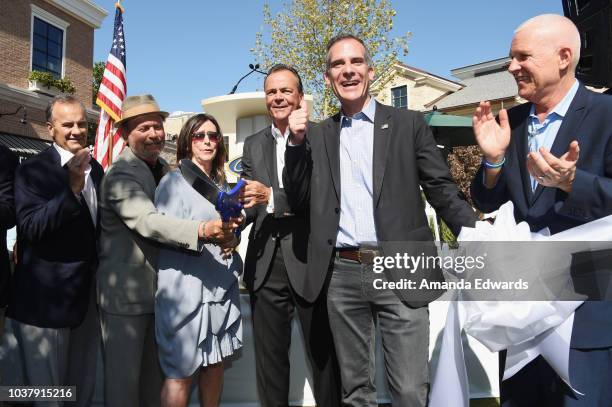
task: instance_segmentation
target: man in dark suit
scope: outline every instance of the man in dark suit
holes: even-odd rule
[[[259,397],[263,406],[270,407],[288,406],[290,375],[289,351],[293,316],[296,310],[301,324],[305,348],[311,365],[314,383],[314,394],[318,406],[340,406],[340,382],[326,308],[326,288],[317,283],[318,291],[305,293],[304,288],[313,284],[307,282],[311,277],[318,278],[316,274],[307,274],[305,265],[308,228],[303,211],[293,211],[289,205],[282,181],[285,148],[289,132],[288,116],[301,105],[305,104],[301,80],[297,71],[290,66],[279,64],[269,70],[264,83],[267,109],[273,124],[246,139],[243,150],[243,178],[248,180],[244,195],[248,223],[252,223],[245,263],[244,280],[250,293],[254,334],[257,380]]]
[[[514,202],[516,221],[526,221],[533,232],[547,227],[554,233],[612,214],[612,100],[609,96],[588,91],[574,77],[580,54],[580,35],[571,20],[557,15],[541,15],[528,20],[515,31],[510,52],[511,62],[508,69],[517,82],[519,95],[530,102],[499,113],[499,123],[495,120],[488,102],[481,102],[473,117],[475,136],[484,154],[483,163],[472,184],[472,195],[478,208],[486,212],[494,211],[507,200]],[[585,395],[575,395],[540,356],[501,385],[502,405],[506,407],[521,406],[611,406],[612,391],[612,306],[605,302],[586,302],[576,310],[572,332],[569,367],[572,386]]]
[[[427,401],[429,326],[427,303],[440,293],[381,289],[376,280],[397,280],[398,275],[386,270],[384,276],[373,272],[373,259],[381,249],[385,255],[395,255],[384,248],[387,242],[432,241],[419,184],[433,206],[456,233],[464,225],[473,226],[476,220],[473,210],[463,201],[429,129],[420,113],[383,106],[369,96],[369,86],[374,74],[369,54],[361,39],[345,34],[330,40],[327,49],[326,83],[332,87],[341,104],[341,112],[315,126],[309,126],[305,109],[294,112],[289,119],[292,133],[286,153],[285,186],[294,206],[309,204],[310,228],[307,268],[309,279],[304,289],[305,295],[313,293],[329,278],[328,311],[341,372],[344,405],[376,406],[373,357],[375,325],[381,330],[387,377],[393,406],[425,406]],[[419,274],[423,278],[442,279],[440,272],[430,271],[431,275]],[[372,244],[377,250],[367,250]],[[411,277],[405,271],[401,277]],[[421,255],[420,251],[407,254]]]
[[[25,162],[18,168],[15,178],[15,202],[18,237],[18,261],[9,298],[7,315],[10,319],[22,353],[28,385],[76,385],[77,405],[89,406],[95,385],[95,365],[99,342],[99,324],[95,302],[93,279],[97,264],[97,241],[98,231],[97,190],[103,175],[102,167],[91,158],[86,148],[87,126],[84,106],[72,96],[62,96],[52,100],[46,111],[48,131],[54,141],[51,147]]]
[[[14,175],[18,162],[18,158],[7,147],[0,145],[0,336],[2,335],[4,323],[4,314],[8,299],[9,282],[11,274],[6,239],[6,234],[7,230],[12,228],[15,224],[14,191],[13,193]]]

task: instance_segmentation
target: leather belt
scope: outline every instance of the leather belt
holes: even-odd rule
[[[357,262],[361,264],[371,265],[374,264],[374,258],[380,256],[380,252],[378,250],[370,249],[348,248],[341,248],[336,250],[337,257]]]

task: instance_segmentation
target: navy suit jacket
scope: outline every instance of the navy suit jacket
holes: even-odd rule
[[[93,276],[97,266],[97,251],[98,221],[94,224],[86,204],[81,204],[69,187],[68,170],[60,165],[60,154],[52,146],[19,166],[15,178],[15,202],[17,222],[18,242],[17,250],[18,260],[9,297],[8,316],[23,323],[40,327],[57,328],[75,327],[81,323],[87,310]],[[103,175],[102,167],[92,158],[91,176],[99,198],[98,187]]]
[[[14,197],[13,190],[15,170],[18,164],[17,156],[12,153],[7,147],[0,146],[0,307],[6,306],[7,301],[10,276],[10,266],[6,244],[6,231],[15,225],[15,218]]]
[[[581,84],[568,110],[551,149],[552,154],[559,157],[567,151],[572,140],[579,141],[580,152],[572,192],[568,194],[559,189],[540,186],[532,192],[526,162],[528,151],[527,123],[531,102],[509,109],[508,114],[512,131],[510,144],[506,153],[506,160],[495,187],[488,190],[483,184],[483,167],[477,172],[472,184],[472,197],[477,207],[484,212],[491,212],[507,201],[513,201],[516,221],[526,221],[534,232],[548,227],[553,234],[612,214],[612,97],[588,91]],[[612,304],[604,302],[587,302],[576,311],[571,345],[575,348],[595,348],[612,346]]]

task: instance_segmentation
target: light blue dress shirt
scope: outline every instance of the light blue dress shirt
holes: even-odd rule
[[[535,105],[532,104],[528,121],[528,143],[530,152],[537,152],[541,146],[550,151],[563,120],[576,93],[580,84],[576,79],[573,85],[565,96],[551,111],[541,123],[535,112]],[[536,189],[538,184],[536,179],[530,175],[532,191]]]
[[[362,111],[351,117],[341,114],[340,147],[339,154],[341,195],[339,228],[335,247],[342,247],[359,246],[365,243],[377,243],[377,238],[374,220],[373,195],[373,157],[374,135],[374,119],[376,107],[374,98],[370,98],[369,102]]]

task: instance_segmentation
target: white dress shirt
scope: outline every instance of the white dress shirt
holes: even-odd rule
[[[374,245],[377,241],[377,237],[374,219],[373,190],[373,156],[374,134],[374,120],[376,105],[374,98],[370,98],[369,102],[362,111],[351,117],[341,114],[340,145],[339,154],[341,195],[339,227],[337,235],[336,247],[353,247],[368,243]]]
[[[91,178],[91,165],[88,164],[87,168],[85,170],[85,180],[84,187],[81,193],[85,200],[94,224],[96,226],[97,214],[97,197],[93,181]],[[56,149],[60,156],[60,162],[62,167],[75,156],[69,151],[64,149],[54,142],[52,146]]]
[[[271,126],[271,132],[275,142],[276,146],[276,169],[279,188],[283,188],[283,184],[282,175],[284,166],[286,145],[290,132],[289,126],[286,127],[284,134],[272,123]],[[274,213],[274,204],[273,187],[271,190],[270,197],[266,209],[267,213]]]

